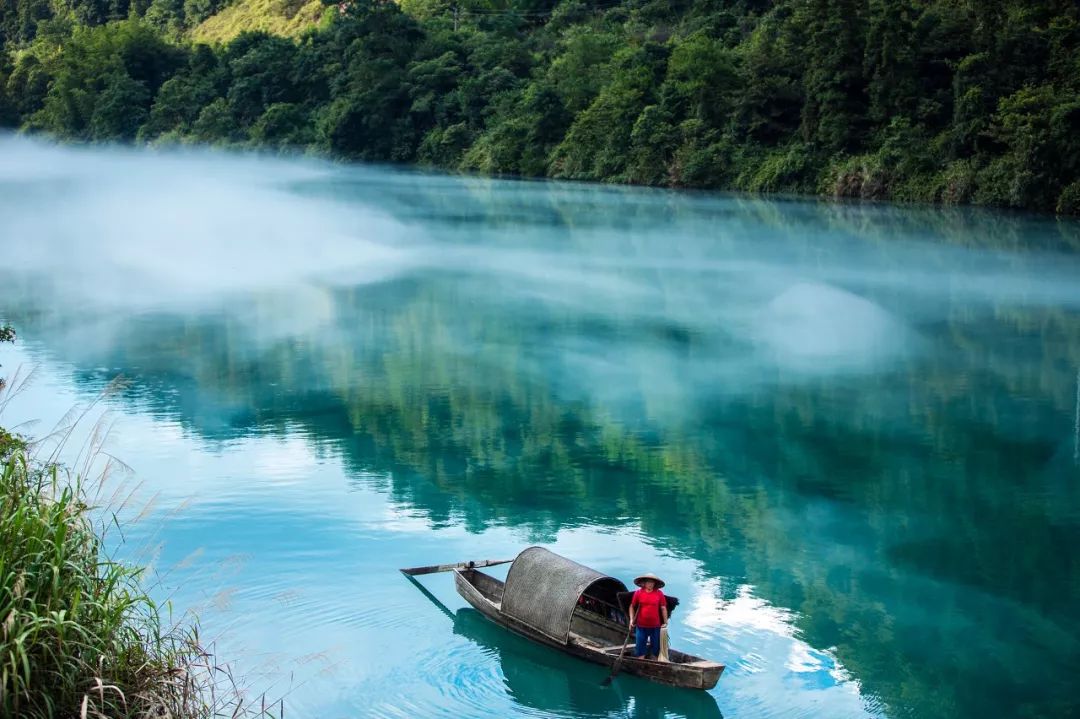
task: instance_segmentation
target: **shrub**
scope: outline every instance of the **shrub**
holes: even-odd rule
[[[163,629],[159,608],[140,586],[141,570],[106,557],[79,479],[71,481],[58,466],[39,467],[29,457],[22,439],[0,429],[0,637],[0,716],[27,719],[59,717],[170,717],[188,719],[216,716],[252,716],[237,695],[219,696],[214,691],[220,668],[212,666],[210,655],[200,647],[195,625]]]
[[[833,164],[825,174],[822,191],[836,197],[874,199],[884,199],[889,196],[892,174],[885,166],[879,155],[860,155],[842,160]]]
[[[948,165],[939,177],[938,199],[943,203],[949,205],[967,204],[972,198],[975,186],[975,170],[971,160],[959,160]]]
[[[458,123],[445,128],[436,128],[432,130],[423,138],[418,153],[418,161],[423,164],[447,167],[453,167],[459,164],[464,151],[468,148],[471,137],[467,126],[463,123]]]
[[[794,143],[789,146],[770,151],[758,162],[749,162],[750,166],[742,173],[736,181],[738,188],[753,192],[781,192],[785,191],[810,192],[814,190],[814,179],[817,175],[814,159],[811,152],[805,145]]]
[[[1067,186],[1060,195],[1056,206],[1056,210],[1059,214],[1076,215],[1080,215],[1080,181],[1076,181]]]

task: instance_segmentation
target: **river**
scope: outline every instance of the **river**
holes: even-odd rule
[[[113,461],[99,497],[124,520],[108,541],[122,559],[153,563],[156,596],[200,617],[205,635],[253,695],[284,700],[286,717],[1065,717],[1080,711],[1080,375],[1080,223],[993,211],[823,202],[431,175],[413,171],[223,154],[58,148],[2,137],[0,151],[0,312],[20,332],[17,344],[0,347],[0,372],[13,380],[0,423],[42,438],[87,410],[61,454],[94,474]],[[537,543],[626,581],[644,570],[659,573],[682,603],[672,619],[672,645],[728,665],[717,687],[706,695],[670,690],[626,676],[601,689],[604,671],[510,636],[469,611],[446,574],[421,578],[436,603],[399,575],[398,567],[506,556]]]

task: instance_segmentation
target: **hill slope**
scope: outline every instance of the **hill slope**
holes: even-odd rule
[[[281,0],[238,0],[195,26],[189,33],[193,41],[214,44],[228,43],[243,31],[259,31],[287,37],[296,37],[317,26],[326,12],[337,12],[333,7],[329,8],[319,0],[311,0],[288,3]]]
[[[220,0],[12,0],[0,8],[0,123],[81,141],[198,142],[319,152],[350,159],[416,163],[487,173],[762,192],[782,191],[907,201],[982,204],[1080,213],[1080,7],[1072,0],[990,0],[973,4],[946,0],[461,0],[350,0],[346,12],[302,0],[244,0],[223,9]],[[300,43],[291,40],[316,23],[320,29]],[[187,44],[191,38],[215,44],[214,49]],[[68,23],[41,22],[54,14]]]

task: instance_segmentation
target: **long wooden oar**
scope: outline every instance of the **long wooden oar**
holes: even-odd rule
[[[628,623],[628,629],[619,656],[613,666],[613,670],[601,683],[602,686],[609,686],[621,667],[621,663],[633,628],[633,624]]]
[[[458,569],[471,569],[488,567],[513,562],[513,558],[503,560],[488,560],[461,562],[452,564],[434,565],[400,569],[401,572],[409,576],[414,576],[440,572],[450,571]]]
[[[427,597],[431,602],[435,604],[438,609],[452,620],[455,620],[455,614],[425,587],[411,575],[406,575],[407,580],[419,589],[421,593]]]

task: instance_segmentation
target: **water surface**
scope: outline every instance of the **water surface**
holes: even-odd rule
[[[132,469],[113,472],[101,497],[128,519],[121,555],[154,563],[159,595],[200,614],[205,632],[255,692],[283,698],[290,716],[349,717],[912,717],[1069,716],[1080,711],[1074,688],[1080,663],[1080,391],[1080,226],[1051,219],[980,211],[818,203],[549,183],[511,182],[250,158],[54,149],[9,139],[0,141],[0,312],[20,330],[18,345],[0,349],[4,374],[36,372],[4,408],[1,421],[44,437],[68,410],[105,394],[65,452],[73,457],[95,422],[112,427],[104,449]],[[423,579],[435,602],[397,573],[397,567],[511,555],[537,543],[624,579],[654,570],[683,601],[671,627],[674,645],[729,665],[718,687],[708,694],[681,693],[626,677],[601,690],[603,671],[510,636],[467,609],[444,574]]]

